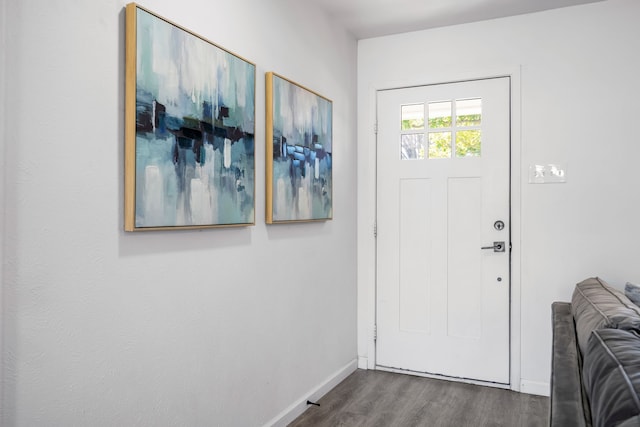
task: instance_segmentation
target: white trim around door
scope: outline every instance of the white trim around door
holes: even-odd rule
[[[376,94],[380,90],[498,77],[510,77],[511,81],[510,95],[511,105],[511,240],[512,244],[511,273],[510,316],[511,320],[510,341],[511,362],[510,371],[510,388],[515,391],[521,390],[521,277],[521,178],[522,174],[521,157],[521,118],[520,67],[461,73],[453,72],[410,81],[378,82],[369,85],[365,94],[359,94],[358,135],[358,194],[357,198],[358,212],[357,216],[358,232],[357,244],[358,330],[358,367],[362,369],[376,369],[375,353],[376,291],[376,255],[375,232],[376,196],[376,131],[375,127],[376,109]],[[367,104],[362,106],[364,98]]]

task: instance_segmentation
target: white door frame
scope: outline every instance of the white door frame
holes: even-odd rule
[[[358,367],[362,369],[375,369],[376,364],[375,355],[376,287],[376,243],[374,235],[374,229],[376,217],[376,118],[377,110],[376,99],[378,90],[396,89],[407,87],[448,83],[497,77],[510,77],[511,129],[511,151],[510,155],[511,171],[511,240],[512,244],[511,263],[510,320],[510,389],[520,392],[521,386],[521,225],[521,116],[520,67],[512,68],[460,73],[452,72],[445,75],[433,75],[420,80],[385,82],[375,82],[368,87],[366,96],[359,96],[367,99],[366,111],[362,107],[358,117],[357,205],[358,209],[357,217],[358,231],[357,243],[358,335]]]

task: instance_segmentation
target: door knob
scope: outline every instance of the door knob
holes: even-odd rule
[[[480,248],[483,249],[493,249],[494,252],[505,252],[505,242],[503,241],[494,241],[492,246],[485,246]]]

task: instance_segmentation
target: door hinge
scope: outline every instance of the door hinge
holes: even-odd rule
[[[378,124],[376,121],[373,126],[374,134],[378,135],[377,134],[378,132]]]
[[[373,337],[374,341],[377,341],[377,324],[374,324],[373,333]]]
[[[374,238],[377,238],[377,222],[374,222],[373,229],[373,234]]]

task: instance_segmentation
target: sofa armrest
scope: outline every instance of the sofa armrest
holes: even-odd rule
[[[578,352],[575,326],[571,310],[571,304],[564,302],[553,302],[552,307],[553,339],[550,400],[550,427],[584,427],[591,426],[590,412],[583,388],[581,377],[581,360]]]

